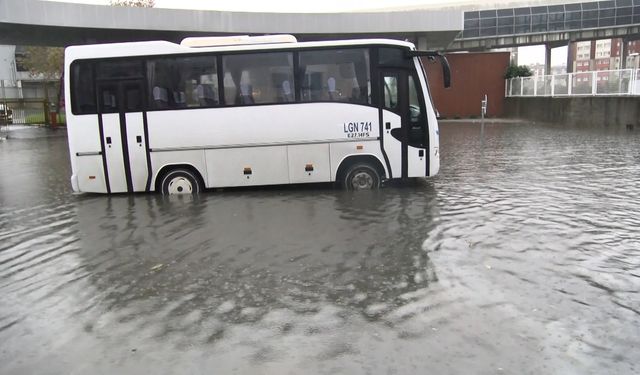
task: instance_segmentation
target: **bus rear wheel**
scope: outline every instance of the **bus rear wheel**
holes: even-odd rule
[[[380,174],[377,169],[367,164],[355,164],[349,167],[344,175],[343,185],[346,190],[370,190],[379,189],[381,185],[381,179]]]
[[[163,195],[190,195],[199,193],[204,189],[199,178],[191,170],[179,168],[170,171],[163,176],[160,185],[161,191]]]

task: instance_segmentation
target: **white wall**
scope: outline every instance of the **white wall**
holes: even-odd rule
[[[5,80],[5,84],[5,85],[9,84],[14,85],[15,73],[15,65],[14,61],[15,57],[15,45],[0,45],[0,80]],[[11,83],[6,82],[7,81],[11,81]]]

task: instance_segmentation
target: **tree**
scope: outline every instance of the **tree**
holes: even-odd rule
[[[62,73],[64,57],[64,49],[59,47],[28,46],[20,62],[30,73],[31,76],[36,77],[40,76],[44,79],[48,80],[59,79]]]
[[[514,64],[511,64],[507,69],[505,73],[505,79],[508,79],[518,77],[528,77],[533,75],[533,74],[531,70],[528,66],[521,65],[523,66],[518,66]]]
[[[151,8],[155,6],[155,0],[110,0],[110,5],[114,6],[133,7],[142,7]]]
[[[43,80],[45,111],[45,121],[49,124],[49,111],[47,107],[49,102],[49,92],[48,88],[50,81],[59,80],[62,74],[64,63],[64,49],[59,47],[27,46],[25,52],[18,63],[28,70],[31,76],[42,79]],[[56,102],[60,104],[60,93],[58,89],[58,97]],[[59,111],[59,106],[55,111]]]

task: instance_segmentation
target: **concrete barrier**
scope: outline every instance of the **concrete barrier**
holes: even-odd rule
[[[605,126],[625,128],[634,128],[640,130],[640,97],[608,97],[572,97],[568,98],[550,97],[513,97],[505,99],[505,116],[509,118],[516,118],[553,123],[561,123],[569,125],[600,126]]]

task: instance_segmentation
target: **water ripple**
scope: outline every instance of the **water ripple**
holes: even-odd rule
[[[0,295],[0,373],[78,373],[203,372],[238,373],[486,373],[637,373],[638,354],[628,349],[640,345],[638,290],[640,286],[640,169],[637,133],[526,124],[449,124],[441,127],[442,171],[436,178],[403,185],[393,184],[378,192],[352,194],[322,186],[215,192],[196,198],[164,199],[154,195],[114,196],[71,195],[68,189],[68,159],[64,137],[21,139],[0,144]],[[21,191],[6,188],[9,173],[26,188]]]

